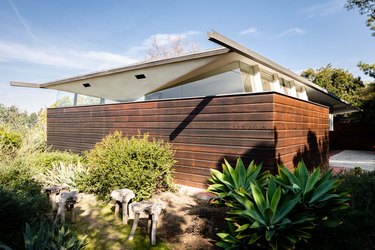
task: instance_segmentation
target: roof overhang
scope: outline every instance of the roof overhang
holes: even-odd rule
[[[218,69],[237,61],[245,62],[250,65],[257,65],[265,70],[274,74],[281,74],[285,77],[303,84],[305,87],[310,101],[316,102],[330,107],[332,113],[336,114],[357,111],[356,109],[326,90],[291,71],[253,51],[216,32],[208,32],[208,39],[225,47],[196,53],[187,54],[165,59],[148,62],[139,63],[123,67],[116,68],[68,78],[41,84],[37,84],[12,81],[11,86],[53,89],[119,101],[130,101],[135,100],[147,94],[191,81],[193,79],[198,79]]]

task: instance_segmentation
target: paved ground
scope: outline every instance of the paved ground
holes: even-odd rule
[[[375,151],[365,151],[349,150],[345,150],[331,156],[329,161],[330,167],[337,168],[353,168],[357,166],[362,168],[364,170],[375,170]]]

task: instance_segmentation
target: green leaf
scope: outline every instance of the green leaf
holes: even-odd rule
[[[252,234],[252,235],[248,243],[249,245],[253,244],[260,238],[262,237],[256,233]]]
[[[250,228],[255,229],[261,227],[261,226],[258,221],[255,221],[250,227]]]
[[[271,206],[270,206],[273,212],[276,213],[277,209],[281,196],[281,189],[279,186],[274,193],[274,195],[272,197],[271,202]]]
[[[297,175],[297,176],[299,180],[301,185],[301,189],[304,190],[305,190],[306,185],[308,178],[308,171],[306,166],[303,160],[301,160],[298,164],[298,165],[297,169],[296,169],[294,174]]]
[[[275,233],[275,230],[271,229],[272,230],[267,230],[265,236],[267,241],[271,241],[272,238]]]
[[[314,187],[318,180],[320,176],[320,169],[318,168],[314,170],[313,174],[310,175],[307,180],[306,186],[304,190],[303,194],[305,194],[311,191]]]
[[[245,230],[250,227],[250,224],[243,224],[245,225],[241,225],[241,226],[237,228],[238,229],[234,231],[236,232],[240,232]]]
[[[265,201],[264,196],[261,189],[257,183],[255,182],[250,184],[251,186],[252,194],[255,202],[260,212],[262,213],[263,217],[265,216],[264,212],[266,208],[266,204]]]
[[[293,175],[285,166],[281,165],[281,169],[282,171],[287,177],[291,185],[295,184],[299,187],[301,187],[301,185],[299,181],[296,176]]]
[[[239,183],[239,186],[242,187],[245,185],[246,179],[246,171],[243,163],[241,159],[242,158],[238,158],[237,160],[236,167],[236,171]]]
[[[224,159],[226,167],[227,167],[229,174],[229,176],[232,181],[232,184],[233,182],[235,188],[238,188],[239,186],[238,176],[235,170],[234,170],[226,159]]]
[[[275,224],[283,220],[286,215],[292,210],[299,201],[300,197],[299,196],[285,203],[276,213],[274,222]]]
[[[318,186],[314,192],[314,193],[310,201],[309,202],[310,205],[314,203],[314,202],[319,200],[322,196],[330,190],[334,188],[336,186],[337,180],[334,179],[329,181],[323,182]]]
[[[261,215],[257,210],[257,209],[254,208],[252,209],[245,210],[240,213],[240,215],[243,215],[248,216],[255,220],[264,225],[266,225],[266,223],[262,216]]]

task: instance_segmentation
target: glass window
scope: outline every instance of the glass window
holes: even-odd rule
[[[241,73],[239,69],[228,71],[223,73],[199,80],[192,82],[179,86],[160,91],[146,95],[146,100],[158,99],[175,98],[187,97],[204,96],[235,93],[243,93],[244,89],[242,81]]]
[[[89,96],[78,94],[77,97],[77,102],[76,104],[77,106],[82,105],[93,105],[100,104],[101,102],[101,98]]]
[[[280,82],[280,86],[283,93],[289,95],[290,83],[287,81],[283,79],[279,79],[281,80]]]
[[[74,104],[74,93],[67,92],[61,91],[57,91],[57,95],[56,102],[51,106],[54,107],[66,107],[73,106]]]
[[[273,81],[273,76],[269,74],[262,72],[261,75],[261,79],[262,83],[263,91],[271,91],[271,85]]]

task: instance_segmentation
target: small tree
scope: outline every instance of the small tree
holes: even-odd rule
[[[197,43],[193,42],[193,43],[186,43],[181,35],[168,35],[167,37],[162,39],[157,36],[152,36],[151,40],[150,47],[146,53],[145,61],[149,61],[161,59],[175,56],[188,53],[199,51],[199,47]]]

